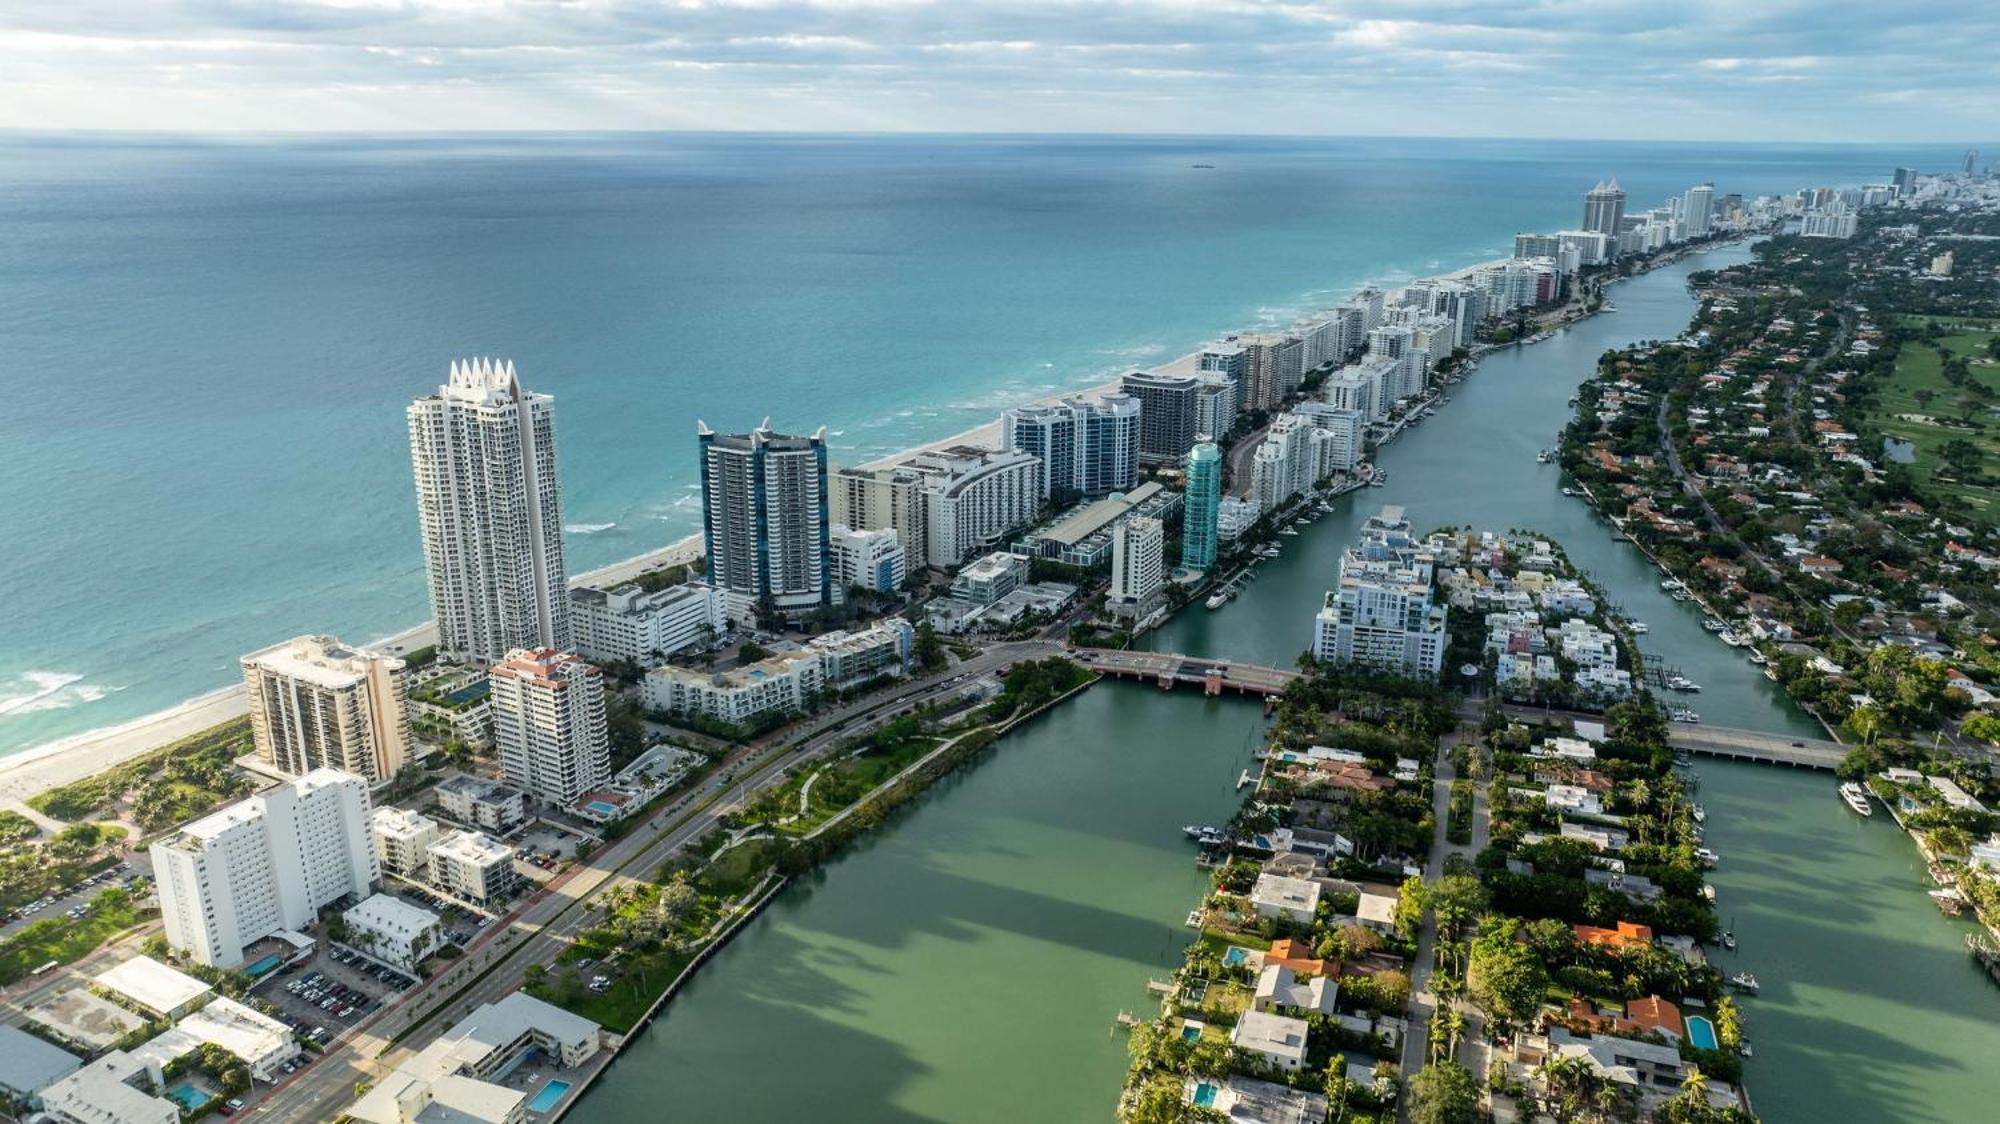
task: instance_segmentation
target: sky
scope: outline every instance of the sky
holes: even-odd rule
[[[1329,0],[221,0],[0,0],[0,128],[222,131],[702,130],[1414,135],[1729,140],[1959,142],[1993,134],[2000,117],[2000,4],[1989,0]]]

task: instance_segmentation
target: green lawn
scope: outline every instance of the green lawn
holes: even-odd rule
[[[776,839],[760,839],[741,844],[725,852],[695,879],[695,885],[702,893],[726,900],[732,900],[751,889],[770,870],[779,845]]]
[[[1884,433],[1917,446],[1912,469],[1927,489],[1961,498],[1977,510],[1998,515],[1996,488],[1990,484],[1962,482],[1951,478],[1935,479],[1944,462],[1940,452],[1951,441],[1961,439],[1971,442],[1983,452],[1980,475],[1989,480],[2000,475],[2000,415],[1995,415],[1986,403],[1974,402],[1944,379],[1942,357],[1930,343],[1915,341],[1904,345],[1898,355],[1893,378],[1880,388],[1875,417]],[[1985,330],[1969,330],[1942,337],[1938,341],[1953,355],[1967,359],[1973,379],[2000,395],[2000,365],[1989,358],[1988,342],[2000,335],[2000,326],[1989,325]],[[1962,424],[1968,409],[1973,417],[1985,419],[1989,428],[1981,432]],[[1877,451],[1863,450],[1863,454],[1875,458]],[[1904,415],[1920,415],[1930,421]]]

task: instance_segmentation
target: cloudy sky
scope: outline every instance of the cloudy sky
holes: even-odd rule
[[[0,0],[0,127],[225,130],[640,129],[1408,134],[1726,139],[1969,141],[2000,133],[2000,2],[1945,0],[1328,0],[370,0]]]

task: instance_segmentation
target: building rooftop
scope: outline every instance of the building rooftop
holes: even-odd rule
[[[364,648],[348,646],[330,635],[306,635],[241,657],[244,665],[254,665],[270,672],[331,689],[342,689],[364,683],[374,660],[386,660],[395,670],[404,667],[403,660],[379,655]]]
[[[12,1025],[0,1024],[0,1088],[20,1095],[39,1090],[77,1071],[83,1064],[80,1058]]]
[[[1302,1060],[1305,1056],[1308,1027],[1306,1020],[1251,1010],[1243,1013],[1231,1035],[1232,1044],[1238,1047],[1273,1056],[1290,1057]]]
[[[177,1124],[180,1118],[178,1107],[174,1102],[145,1093],[130,1083],[146,1074],[145,1064],[124,1051],[114,1050],[42,1090],[41,1097],[47,1110],[61,1117],[96,1124]]]
[[[94,982],[99,986],[151,1011],[164,1015],[177,1012],[213,993],[210,985],[143,954],[119,964],[97,975]]]
[[[472,831],[458,831],[445,836],[431,846],[430,852],[453,860],[483,866],[510,860],[514,853],[513,848],[480,832]]]
[[[382,932],[401,934],[415,934],[440,923],[439,915],[387,894],[377,893],[344,912],[343,919],[347,924]]]

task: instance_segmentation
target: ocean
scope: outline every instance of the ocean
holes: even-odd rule
[[[694,427],[828,429],[837,461],[859,462],[989,421],[1005,406],[1170,358],[1227,329],[1285,322],[1369,282],[1388,284],[1508,254],[1513,232],[1577,226],[1585,189],[1614,173],[1641,209],[1702,180],[1744,195],[1886,180],[1895,165],[1949,168],[1959,154],[1947,148],[1395,139],[661,135],[221,138],[0,133],[0,732],[0,755],[144,715],[236,681],[239,654],[308,631],[365,642],[428,616],[401,409],[464,355],[511,357],[529,386],[554,394],[570,566],[576,573],[669,543],[698,528]]]

